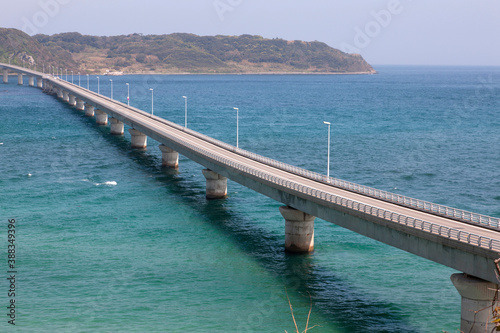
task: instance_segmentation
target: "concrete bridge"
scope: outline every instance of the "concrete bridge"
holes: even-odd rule
[[[3,71],[4,83],[8,83],[8,70],[18,74],[18,83],[23,84],[22,75],[29,76],[29,85],[34,86],[35,78],[38,87],[80,110],[90,117],[95,117],[97,124],[107,125],[109,121],[112,135],[124,135],[124,123],[129,126],[132,147],[143,149],[147,147],[147,136],[161,143],[162,163],[165,167],[178,168],[178,153],[183,155],[205,167],[203,173],[206,179],[206,196],[210,199],[220,199],[226,196],[228,178],[284,204],[280,209],[285,221],[285,250],[293,252],[311,252],[314,248],[314,219],[318,217],[363,235],[463,272],[451,275],[451,280],[462,297],[461,330],[465,332],[481,332],[492,329],[493,308],[498,306],[499,272],[495,260],[500,257],[500,219],[440,205],[383,191],[333,178],[296,167],[252,153],[217,140],[55,77],[16,66],[0,64]]]

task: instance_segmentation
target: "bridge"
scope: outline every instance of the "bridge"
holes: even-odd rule
[[[497,305],[500,273],[495,261],[500,255],[500,219],[466,211],[383,191],[323,175],[289,165],[233,146],[81,87],[54,76],[12,65],[0,64],[3,71],[3,82],[8,83],[8,72],[17,73],[19,84],[24,84],[23,76],[29,76],[29,86],[36,85],[47,93],[55,95],[90,117],[95,117],[97,123],[103,125],[110,123],[110,133],[114,135],[124,135],[124,124],[128,124],[132,148],[147,148],[147,136],[161,143],[162,163],[165,167],[178,168],[178,156],[181,154],[205,167],[203,173],[206,179],[206,196],[210,199],[221,199],[227,195],[227,178],[284,204],[280,209],[285,221],[285,250],[292,252],[311,252],[314,248],[314,221],[317,217],[384,243],[463,272],[451,275],[451,280],[462,297],[461,331],[482,332],[486,329],[492,330],[493,304]]]

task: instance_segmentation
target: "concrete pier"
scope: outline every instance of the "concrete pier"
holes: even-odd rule
[[[177,169],[178,167],[178,162],[179,156],[178,152],[162,144],[159,147],[162,153],[162,166]]]
[[[206,199],[221,199],[226,197],[227,193],[227,178],[216,173],[208,169],[203,169],[202,172],[206,179]]]
[[[311,252],[314,250],[314,223],[315,217],[306,213],[287,206],[281,206],[279,209],[285,220],[285,251],[290,252],[298,253]]]
[[[7,69],[3,69],[3,83],[6,84],[8,83],[8,71]]]
[[[30,76],[29,79],[29,86],[34,87],[35,83],[35,81],[34,83],[35,79],[34,76]]]
[[[132,148],[143,149],[147,148],[147,136],[136,129],[130,128],[129,131],[132,137],[131,138],[131,142]]]
[[[36,80],[37,86],[39,88],[43,88],[43,79],[40,77],[39,76]]]
[[[57,92],[57,97],[61,99],[65,98],[64,97],[64,95],[62,89],[58,88],[56,88]]]
[[[76,96],[70,94],[69,96],[69,100],[68,102],[70,106],[76,106]]]
[[[76,102],[76,109],[80,111],[86,110],[85,109],[85,104],[83,100],[79,99],[77,99]]]
[[[123,135],[124,133],[124,123],[115,118],[111,118],[110,121],[110,134],[115,135]]]
[[[69,93],[68,91],[64,91],[63,89],[63,101],[70,103],[69,102]]]
[[[496,326],[492,321],[494,316],[493,312],[494,308],[500,306],[500,302],[498,292],[499,285],[462,273],[451,274],[451,280],[461,296],[461,326],[460,330],[463,332],[477,333],[482,332],[492,332]]]
[[[96,123],[99,125],[107,125],[108,123],[108,114],[101,110],[100,109],[96,109],[95,111]]]
[[[94,106],[90,104],[86,104],[85,107],[85,116],[92,117],[94,116]]]
[[[18,85],[23,85],[23,75],[22,73],[18,73]]]

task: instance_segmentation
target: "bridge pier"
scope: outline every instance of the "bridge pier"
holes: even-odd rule
[[[77,99],[76,102],[76,109],[80,111],[86,110],[85,109],[85,105],[83,104],[85,104],[83,100],[79,99]]]
[[[18,73],[18,85],[23,85],[23,75],[22,73]]]
[[[67,102],[68,104],[69,102],[69,93],[68,91],[64,91],[63,89],[63,101]]]
[[[36,80],[37,84],[38,89],[39,88],[43,88],[43,79],[40,77],[39,76]]]
[[[178,167],[178,160],[179,156],[178,152],[162,144],[159,147],[162,153],[162,166],[177,169]]]
[[[285,251],[297,253],[312,252],[314,249],[314,224],[315,216],[300,211],[288,206],[281,206],[279,209],[285,220]]]
[[[101,125],[107,125],[108,123],[108,114],[103,111],[99,109],[97,109],[95,110],[96,124]]]
[[[212,171],[208,169],[203,169],[202,172],[206,179],[206,199],[221,199],[226,197],[227,193],[227,178]]]
[[[141,149],[145,149],[147,146],[147,136],[136,129],[131,128],[130,127],[129,132],[131,135],[131,142],[132,148]]]
[[[110,134],[115,135],[123,135],[124,133],[124,123],[115,118],[111,118],[110,121]]]
[[[35,83],[34,82],[35,79],[34,76],[30,76],[29,79],[29,86],[34,87]]]
[[[3,83],[6,84],[8,83],[8,69],[3,69]]]
[[[58,98],[63,99],[64,97],[63,92],[61,88],[55,88],[57,92],[57,96]]]
[[[76,96],[70,94],[69,97],[68,105],[69,104],[71,106],[75,106],[76,104]]]
[[[85,107],[85,116],[92,117],[94,116],[94,106],[90,104],[86,104]]]
[[[491,332],[496,326],[492,321],[494,316],[493,312],[494,308],[500,306],[499,293],[499,285],[491,282],[487,281],[462,273],[451,274],[452,282],[461,296],[461,331],[473,333],[486,332]]]

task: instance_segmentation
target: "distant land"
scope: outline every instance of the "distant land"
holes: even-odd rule
[[[179,33],[164,35],[148,35],[136,34],[108,37],[83,35],[77,32],[56,34],[51,36],[41,34],[32,36],[16,29],[0,28],[0,62],[9,63],[28,66],[37,66],[38,70],[52,66],[86,74],[153,74],[204,73],[215,74],[238,73],[318,73],[341,74],[372,74],[376,72],[359,54],[348,54],[320,42],[289,41],[281,39],[266,39],[260,36],[247,35],[235,36],[198,36],[193,34]]]

